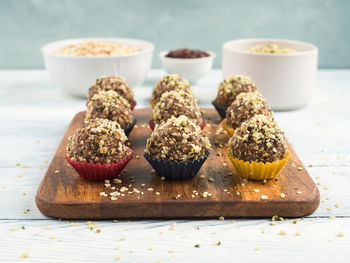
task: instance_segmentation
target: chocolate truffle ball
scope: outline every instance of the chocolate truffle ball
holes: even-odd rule
[[[182,90],[192,95],[193,93],[189,83],[185,78],[183,78],[176,74],[172,74],[170,75],[164,76],[161,80],[157,82],[156,86],[153,91],[151,100],[154,105],[160,100],[161,95],[165,92],[173,90]]]
[[[133,122],[133,118],[131,112],[130,105],[127,100],[123,98],[120,94],[112,90],[107,91],[101,90],[100,92],[94,95],[88,103],[88,107],[85,120],[87,121],[91,119],[101,118],[102,119],[107,119],[115,121],[123,128],[124,128]]]
[[[180,90],[174,90],[167,92],[163,93],[159,101],[153,110],[153,119],[155,124],[159,124],[166,121],[173,116],[178,117],[181,115],[185,115],[192,121],[196,124],[200,126],[202,123],[202,116],[199,108],[195,100],[192,95]]]
[[[68,137],[68,143],[66,147],[67,151],[67,157],[74,161],[85,162],[90,163],[88,162],[107,164],[116,163],[125,159],[130,156],[131,153],[125,145],[127,138],[125,135],[124,131],[117,122],[104,119],[94,119],[86,123],[80,128],[77,129],[73,136]]]
[[[240,127],[236,129],[234,134],[229,141],[229,147],[234,158],[245,161],[254,162],[264,162],[262,163],[278,161],[282,159],[287,155],[288,150],[284,134],[280,129],[276,122],[269,117],[264,115],[256,115],[242,123]]]
[[[226,113],[227,126],[234,129],[238,128],[242,123],[250,118],[255,115],[261,114],[264,115],[269,116],[273,119],[273,114],[270,109],[266,101],[259,92],[255,92],[241,93],[237,95],[235,100],[227,110]]]
[[[219,85],[217,96],[214,102],[219,105],[227,107],[229,107],[231,104],[235,99],[237,95],[243,92],[250,92],[257,91],[257,90],[256,86],[252,83],[251,78],[246,76],[239,75],[231,76],[233,75],[226,77]]]
[[[182,115],[177,118],[173,116],[164,123],[157,126],[156,127],[147,141],[145,152],[148,156],[158,159],[164,159],[172,161],[186,161],[198,159],[204,156],[209,150],[211,146],[209,140],[204,134],[200,127],[183,115]]]
[[[98,79],[97,78],[95,82],[90,88],[88,94],[88,100],[90,100],[94,95],[98,93],[102,90],[106,91],[111,90],[113,90],[120,94],[123,97],[132,105],[132,104],[134,100],[134,95],[132,89],[127,85],[126,81],[123,77],[117,76],[111,76],[107,77],[102,77]]]

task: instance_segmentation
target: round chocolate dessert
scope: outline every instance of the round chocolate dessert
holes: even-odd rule
[[[117,122],[104,119],[94,119],[87,122],[80,128],[77,129],[73,136],[69,136],[67,147],[66,145],[67,152],[66,156],[74,161],[85,162],[89,163],[90,162],[104,164],[116,163],[129,157],[131,154],[126,145],[127,138],[123,130]]]
[[[123,77],[117,76],[111,76],[107,77],[102,77],[98,79],[97,78],[95,82],[89,89],[88,96],[88,100],[90,100],[94,95],[98,93],[102,90],[106,91],[111,90],[115,91],[118,93],[127,100],[130,104],[131,106],[134,102],[134,95],[132,89],[127,85],[126,81]]]
[[[157,126],[152,133],[146,144],[145,154],[152,158],[159,159],[165,159],[171,161],[185,161],[196,160],[206,155],[211,146],[209,140],[204,134],[200,127],[183,115],[182,115],[177,118],[173,116],[164,123]]]
[[[257,87],[252,83],[251,78],[246,76],[240,75],[234,75],[236,76],[229,75],[231,76],[226,77],[219,85],[217,96],[214,102],[220,106],[229,107],[231,104],[235,99],[237,95],[243,92],[252,92],[257,91]]]
[[[200,126],[202,123],[202,116],[199,108],[195,100],[192,95],[180,90],[174,90],[167,92],[163,93],[159,101],[153,110],[153,119],[155,124],[159,124],[164,122],[173,116],[178,117],[181,115],[185,115],[192,121],[196,124]]]
[[[263,163],[281,160],[286,156],[288,150],[284,134],[280,129],[276,122],[269,117],[264,115],[255,115],[247,121],[242,123],[240,127],[236,129],[234,134],[229,141],[229,147],[234,158],[245,161],[254,162],[263,162]]]
[[[226,123],[229,128],[237,129],[243,122],[251,118],[252,116],[260,114],[273,118],[273,114],[268,105],[266,101],[259,92],[255,92],[241,93],[237,95],[235,100],[227,110],[226,113]]]
[[[123,128],[125,128],[129,125],[133,123],[133,118],[132,116],[129,102],[118,93],[112,90],[107,91],[103,90],[93,96],[88,103],[87,107],[88,107],[86,115],[85,121],[92,119],[100,118],[103,119],[107,119],[115,121]]]
[[[185,78],[183,78],[176,74],[169,74],[171,75],[164,76],[161,80],[157,82],[156,86],[153,91],[151,101],[154,107],[158,102],[162,94],[165,92],[173,90],[182,90],[192,95],[193,93],[189,83]]]

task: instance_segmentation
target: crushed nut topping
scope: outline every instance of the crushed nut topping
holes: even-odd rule
[[[248,120],[253,116],[260,114],[271,117],[273,120],[273,113],[270,109],[266,101],[263,97],[259,92],[255,91],[256,92],[244,92],[237,95],[231,106],[227,108],[226,114],[227,126],[234,129],[238,128],[243,122]]]
[[[192,160],[200,158],[208,152],[211,146],[209,141],[199,126],[194,123],[185,116],[183,114],[177,118],[173,116],[164,123],[156,126],[150,137],[147,141],[146,146],[145,153],[152,158],[182,161]]]
[[[182,90],[187,93],[192,94],[193,94],[192,90],[188,81],[184,78],[183,78],[176,74],[171,74],[169,75],[163,76],[161,80],[156,83],[156,86],[153,91],[151,100],[153,101],[154,105],[158,102],[162,94],[165,92],[173,90]]]
[[[236,129],[234,134],[229,141],[229,146],[234,157],[244,161],[267,162],[271,162],[283,159],[287,155],[288,150],[284,134],[280,129],[276,122],[264,115],[256,115],[247,121],[242,123],[240,127]]]
[[[111,90],[115,91],[121,95],[123,97],[131,104],[133,103],[134,99],[134,94],[132,90],[127,84],[125,78],[115,75],[117,76],[111,76],[98,78],[93,85],[90,86],[88,94],[88,100],[90,100],[94,95],[98,93],[102,90],[106,91]]]
[[[271,44],[261,45],[249,48],[249,52],[256,53],[263,53],[278,54],[282,54],[295,53],[298,51],[288,48],[282,48],[277,45],[278,44],[273,43]]]
[[[88,107],[85,119],[86,122],[91,119],[95,119],[99,118],[104,119],[108,119],[116,122],[123,128],[129,125],[133,122],[133,119],[129,102],[116,92],[112,90],[107,91],[101,90],[100,92],[94,95],[88,103],[87,107]]]
[[[240,75],[230,75],[225,78],[219,85],[217,96],[215,100],[215,104],[216,103],[219,105],[226,106],[226,107],[230,106],[235,99],[237,95],[243,92],[250,92],[257,91],[257,89],[254,83],[252,83],[251,78],[246,76]]]
[[[102,164],[106,163],[108,164],[117,162],[126,159],[131,153],[127,149],[125,144],[127,140],[124,131],[117,122],[104,119],[94,119],[86,123],[80,128],[77,129],[73,136],[68,137],[68,143],[66,147],[67,151],[67,157],[74,161],[100,163]]]
[[[173,116],[178,117],[182,115],[186,116],[195,123],[200,126],[202,123],[202,115],[195,99],[192,94],[187,93],[181,90],[174,90],[163,93],[160,99],[153,110],[153,119],[155,124],[159,124],[166,121]]]

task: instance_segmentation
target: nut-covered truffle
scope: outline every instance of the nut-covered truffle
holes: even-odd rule
[[[134,100],[134,94],[131,88],[127,85],[126,81],[123,77],[117,76],[111,76],[107,77],[102,77],[98,79],[97,78],[95,82],[90,88],[88,94],[88,100],[90,100],[94,95],[98,93],[102,90],[106,91],[111,90],[113,90],[120,94],[123,97],[132,105],[132,104]]]
[[[83,124],[85,125],[77,129],[73,136],[68,137],[68,143],[66,147],[67,151],[67,157],[74,161],[85,162],[90,163],[88,162],[107,164],[116,163],[125,159],[130,156],[131,153],[125,145],[127,138],[125,135],[124,131],[117,122],[104,119],[95,119]]]
[[[229,141],[229,145],[233,157],[243,161],[258,162],[272,162],[283,159],[287,155],[288,150],[284,134],[280,129],[276,122],[264,115],[255,115],[247,121],[242,123],[240,127],[236,129],[234,134]]]
[[[182,90],[192,95],[192,90],[188,81],[188,80],[185,79],[176,74],[169,74],[171,75],[164,76],[161,80],[157,82],[156,86],[153,91],[151,100],[154,105],[160,100],[161,95],[165,92],[173,90]]]
[[[127,100],[123,98],[120,94],[112,90],[107,91],[101,90],[100,92],[94,95],[88,103],[88,107],[85,120],[87,121],[91,119],[99,118],[112,120],[117,122],[122,128],[124,128],[133,122],[133,118],[131,112],[130,105]]]
[[[178,117],[181,115],[185,115],[192,121],[196,124],[200,126],[202,123],[202,116],[199,108],[195,100],[192,95],[180,90],[174,90],[167,92],[163,93],[159,101],[153,110],[153,119],[155,124],[159,124],[166,121],[173,116]]]
[[[237,95],[235,100],[227,110],[226,113],[227,126],[234,129],[238,128],[242,123],[252,117],[252,116],[260,114],[268,116],[273,117],[273,114],[268,105],[266,101],[259,92],[255,92],[241,93]]]
[[[235,99],[237,95],[243,92],[250,92],[257,91],[257,90],[256,86],[252,83],[251,78],[246,76],[241,75],[237,75],[233,76],[231,75],[227,77],[219,84],[219,87],[216,99],[215,98],[215,102],[219,105],[229,107],[231,104]]]
[[[164,159],[172,161],[185,161],[198,159],[204,156],[209,150],[211,146],[208,139],[198,125],[194,123],[185,116],[183,114],[177,118],[173,116],[164,123],[157,125],[147,142],[145,152],[148,155],[153,158],[160,159]]]

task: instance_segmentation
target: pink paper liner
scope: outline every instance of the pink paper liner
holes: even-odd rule
[[[153,131],[155,127],[154,121],[152,118],[149,122],[149,126],[151,129]],[[206,123],[204,119],[202,119],[202,123],[200,127],[202,130],[203,130],[206,125]]]
[[[101,181],[103,180],[115,178],[123,169],[132,158],[133,158],[132,153],[133,152],[129,147],[128,149],[131,153],[131,155],[127,158],[117,163],[107,164],[103,164],[90,162],[90,163],[74,161],[65,155],[65,157],[68,163],[76,170],[80,177],[81,177],[87,180],[94,181]]]

